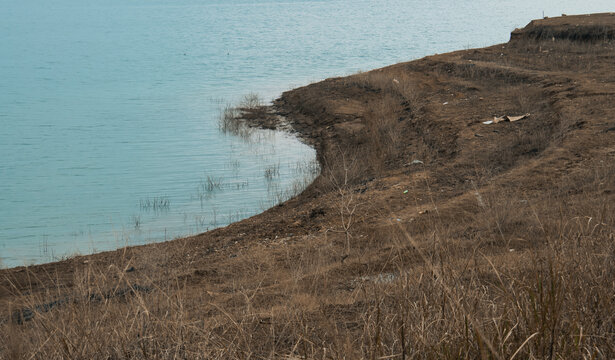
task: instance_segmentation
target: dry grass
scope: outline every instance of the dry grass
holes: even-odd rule
[[[346,85],[360,88],[365,90],[395,97],[402,100],[403,105],[411,107],[416,111],[419,109],[422,93],[416,85],[416,80],[409,76],[407,73],[401,72],[392,73],[381,70],[375,70],[373,71],[360,73],[343,79]]]

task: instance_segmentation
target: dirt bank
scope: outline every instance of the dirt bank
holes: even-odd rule
[[[537,20],[513,32],[508,43],[428,57],[346,77],[329,79],[284,93],[267,112],[272,115],[252,121],[271,127],[282,116],[300,136],[316,147],[323,174],[299,196],[248,220],[189,238],[69,259],[63,262],[0,271],[0,307],[4,320],[0,335],[0,356],[11,353],[26,357],[35,352],[53,357],[120,357],[253,358],[511,358],[615,356],[615,234],[615,14],[598,14]],[[498,121],[504,117],[526,116],[518,121]]]

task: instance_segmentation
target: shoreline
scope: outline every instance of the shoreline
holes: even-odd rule
[[[247,121],[248,126],[258,129],[280,131],[290,135],[316,150],[316,159],[322,168],[325,150],[326,146],[322,140],[323,124],[306,122],[305,114],[297,113],[296,109],[288,109],[288,97],[302,90],[340,80],[389,70],[416,63],[423,63],[439,57],[446,57],[453,54],[470,52],[483,49],[455,50],[449,53],[429,55],[418,59],[391,65],[357,74],[330,78],[283,92],[271,105],[260,106],[256,109],[247,109],[240,118]],[[314,198],[313,189],[314,182],[322,181],[322,174],[319,174],[303,192],[295,197],[251,217],[204,233],[199,233],[176,239],[159,242],[123,247],[117,249],[76,256],[67,259],[31,265],[25,265],[0,269],[0,273],[13,271],[22,272],[28,268],[48,267],[53,268],[67,264],[83,262],[89,263],[89,258],[115,256],[128,250],[163,244],[206,236],[233,225],[246,222],[251,223],[252,218],[265,216],[271,209],[283,206],[288,202],[302,202],[303,198]],[[525,28],[532,28],[526,32],[521,29],[515,29],[511,34],[511,40],[522,39],[525,34],[534,38],[540,37],[549,38],[554,35],[575,37],[579,30],[568,32],[566,24],[562,25],[556,24],[554,30],[544,29],[540,26],[535,26],[542,20],[534,20]],[[614,16],[615,13],[598,14],[584,15],[577,15],[568,17],[582,20],[579,23],[588,27],[590,33],[594,26],[592,20],[597,16]],[[342,114],[341,120],[346,120],[359,114]],[[602,36],[614,37],[613,32],[605,31]],[[344,135],[354,135],[352,129],[348,130],[344,129]],[[505,44],[490,45],[484,49],[500,46]],[[579,38],[590,36],[582,33]],[[550,19],[565,19],[565,17]]]
[[[4,258],[0,255],[0,270],[6,270],[46,265],[61,262],[71,258],[85,257],[101,253],[109,253],[128,247],[141,246],[195,236],[206,232],[205,228],[213,229],[229,225],[226,223],[246,214],[253,216],[262,213],[265,206],[271,207],[276,206],[279,198],[285,198],[295,191],[297,184],[303,184],[312,177],[309,169],[312,161],[316,161],[315,150],[287,129],[268,129],[262,128],[250,133],[247,139],[242,139],[239,134],[234,141],[242,142],[256,153],[268,158],[255,163],[260,167],[245,174],[239,169],[232,175],[228,169],[222,176],[211,176],[221,180],[220,188],[212,190],[217,194],[207,193],[214,199],[210,202],[201,198],[201,209],[203,217],[210,221],[212,211],[217,210],[217,224],[213,222],[197,225],[184,219],[183,225],[179,222],[177,213],[191,213],[199,199],[192,193],[186,194],[191,200],[180,203],[173,198],[174,212],[169,209],[169,196],[163,195],[148,200],[168,201],[157,210],[148,204],[143,205],[144,198],[139,201],[138,209],[132,217],[146,222],[146,226],[141,222],[138,227],[130,222],[118,225],[109,222],[108,229],[99,229],[99,234],[88,230],[89,242],[85,239],[86,231],[75,231],[66,237],[66,244],[44,240],[39,242],[38,249],[32,244],[34,256],[19,258],[25,251],[15,251]],[[235,198],[230,200],[239,207],[228,210],[217,206],[214,198],[233,193],[248,192],[252,197],[252,209],[240,208],[245,203],[237,203]],[[277,163],[276,173],[266,180],[259,179],[270,163]],[[155,223],[148,227],[152,222],[159,222],[160,214],[171,222],[159,228]],[[287,185],[266,193],[270,181],[277,185]],[[277,155],[271,156],[269,146],[273,147],[276,143]],[[242,187],[236,191],[233,182],[240,182]],[[80,242],[74,239],[85,240],[81,246],[72,247]],[[57,241],[59,234],[54,234],[49,236]],[[227,137],[230,135],[220,132],[219,137]],[[248,189],[246,183],[250,181],[253,189]],[[231,155],[229,162],[239,157]],[[200,180],[202,184],[205,179],[196,179],[195,184]],[[292,149],[291,155],[287,156],[288,149]],[[299,169],[300,164],[305,164],[305,168]],[[184,232],[178,237],[177,232]],[[186,206],[178,210],[182,204]],[[194,230],[199,225],[199,231]],[[101,239],[109,240],[104,243]]]
[[[316,159],[322,168],[322,148],[319,152],[316,146],[322,146],[320,142],[321,138],[313,133],[312,124],[297,123],[287,117],[290,113],[285,107],[284,94],[291,93],[308,87],[335,79],[350,78],[357,75],[347,75],[326,79],[294,89],[283,92],[279,97],[273,100],[271,106],[267,105],[247,111],[247,119],[250,127],[283,132],[297,138],[300,141],[316,150]],[[534,28],[526,32],[521,29],[516,29],[511,32],[511,41],[525,36],[550,38],[552,36],[570,36],[574,39],[578,38],[582,40],[587,37],[592,36],[593,26],[592,20],[585,21],[588,15],[574,15],[574,19],[580,19],[579,24],[589,28],[585,34],[578,30],[570,32],[566,24],[562,25],[557,24],[546,30],[534,25],[538,20],[534,20],[527,25]],[[368,71],[366,73],[376,72],[404,64],[417,62],[428,58],[460,52],[471,50],[459,50],[443,54],[428,55],[423,58],[386,66]],[[20,265],[12,267],[0,268],[0,270],[7,270],[49,265],[66,261],[71,259],[63,259],[29,265]],[[127,247],[121,247],[116,249],[65,257],[76,258],[87,257],[100,254],[117,252]],[[160,242],[153,242],[144,244],[127,246],[128,248],[152,245]],[[181,238],[192,238],[206,234],[207,232],[188,235]],[[592,14],[593,16],[600,15],[610,16],[615,13],[605,13],[601,14]],[[613,33],[607,31],[603,36],[613,37]],[[252,216],[258,216],[267,211],[263,211]],[[161,242],[174,241],[179,239],[172,239]],[[316,181],[320,175],[312,181]],[[232,223],[224,227],[234,224]]]
[[[88,286],[156,289],[144,294],[134,290],[122,300],[139,310],[146,299],[181,298],[181,314],[208,329],[204,335],[193,329],[195,339],[214,339],[225,354],[293,354],[300,348],[305,358],[325,356],[324,347],[355,358],[406,353],[406,342],[437,357],[443,339],[456,350],[449,353],[479,357],[490,351],[493,357],[510,358],[520,351],[525,357],[547,355],[549,346],[564,357],[571,357],[573,334],[563,331],[563,321],[596,336],[585,340],[594,348],[605,349],[610,342],[597,336],[606,330],[593,320],[612,315],[612,240],[615,235],[615,124],[611,115],[615,109],[615,75],[612,64],[615,36],[615,15],[610,13],[536,20],[514,32],[509,43],[430,56],[350,76],[332,78],[285,92],[269,107],[244,116],[254,126],[278,128],[284,118],[299,135],[312,141],[322,172],[300,195],[252,217],[206,233],[167,242],[138,246],[25,268],[0,269],[0,304],[11,310],[32,309],[32,295],[42,305],[55,300],[52,295],[66,292],[77,299]],[[531,303],[546,282],[555,289],[550,299],[560,307]],[[535,306],[543,306],[549,320],[557,310],[559,323],[532,322]],[[515,332],[508,342],[492,334]],[[503,330],[495,319],[505,319],[510,326]],[[442,325],[420,329],[412,326],[425,323]],[[90,285],[89,280],[97,276],[105,279]],[[116,310],[112,299],[103,305]],[[188,349],[200,342],[186,342]]]

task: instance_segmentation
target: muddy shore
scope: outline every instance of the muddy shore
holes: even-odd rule
[[[432,358],[443,358],[442,338],[455,349],[450,358],[461,352],[467,357],[509,357],[530,336],[518,358],[572,353],[572,326],[582,327],[596,337],[587,339],[589,348],[613,355],[614,320],[593,321],[613,313],[615,266],[615,101],[615,15],[610,13],[535,20],[512,33],[509,43],[436,55],[346,77],[333,78],[286,92],[270,107],[245,115],[254,126],[277,127],[282,117],[300,137],[316,148],[323,173],[300,195],[254,217],[206,233],[168,242],[127,248],[41,265],[0,270],[0,314],[5,320],[0,329],[2,339],[10,339],[9,328],[24,337],[32,347],[62,344],[55,331],[47,344],[36,335],[36,321],[61,323],[66,334],[84,324],[70,320],[72,311],[92,299],[92,320],[99,306],[112,308],[97,336],[108,332],[116,321],[152,302],[147,312],[164,314],[176,305],[160,305],[160,296],[181,298],[182,319],[209,330],[192,336],[187,347],[214,349],[220,358],[263,358],[302,354],[293,358],[360,358],[367,355],[406,357],[406,341],[417,353],[431,351]],[[494,335],[499,329],[482,316],[492,311],[502,319],[511,303],[505,290],[528,287],[542,271],[560,274],[562,305],[552,335],[531,320],[518,326],[506,342]],[[453,319],[460,315],[476,333],[465,338],[443,325],[419,339],[409,333],[412,309]],[[138,337],[130,328],[116,338],[111,335],[99,354],[109,354],[123,340]],[[11,321],[26,308],[34,314],[25,325]],[[163,349],[178,339],[165,335],[156,345]],[[567,300],[569,294],[580,294],[585,283],[588,296]],[[423,293],[435,309],[419,304]],[[458,291],[475,301],[467,306]],[[548,330],[554,313],[544,314]],[[151,330],[151,339],[157,339],[162,330]],[[464,327],[459,318],[451,328]],[[136,355],[139,344],[128,345]],[[574,281],[565,275],[578,274]]]

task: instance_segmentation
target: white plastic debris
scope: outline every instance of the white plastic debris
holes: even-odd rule
[[[487,125],[492,124],[496,124],[500,122],[513,122],[528,118],[530,115],[530,113],[528,113],[518,116],[512,116],[506,115],[498,117],[494,117],[493,120],[484,121],[483,124]]]

